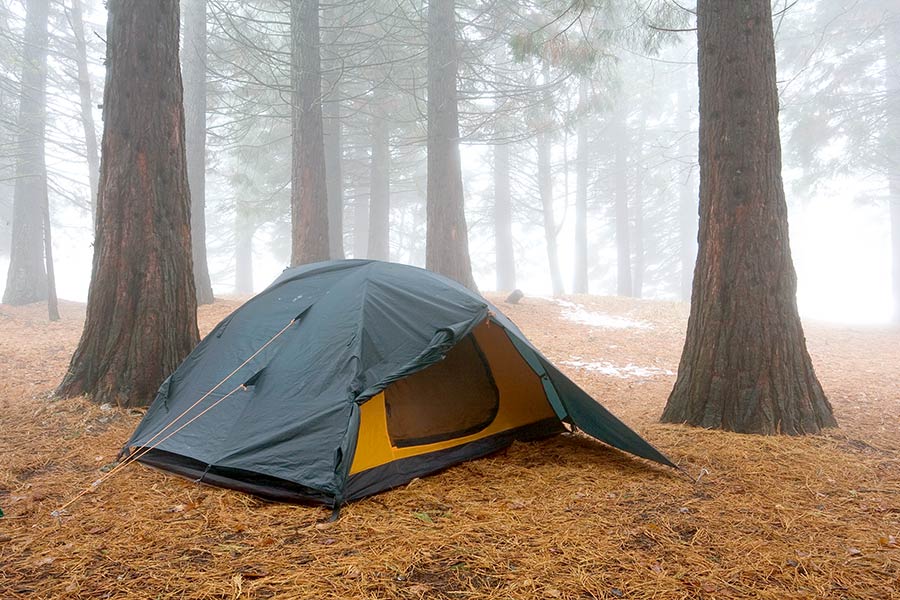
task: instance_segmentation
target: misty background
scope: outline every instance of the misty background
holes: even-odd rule
[[[580,194],[587,240],[587,293],[688,301],[696,240],[698,186],[696,37],[690,6],[654,1],[608,3],[585,18],[578,3],[495,1],[458,6],[460,51],[459,83],[462,168],[473,272],[480,291],[519,288],[531,295],[571,294],[586,287],[575,285],[577,226]],[[888,169],[898,158],[886,156],[879,137],[890,114],[900,112],[897,90],[890,91],[890,73],[900,71],[900,56],[891,56],[885,39],[900,28],[891,0],[774,2],[784,173],[800,312],[804,317],[851,323],[888,323],[893,313]],[[324,111],[329,184],[339,191],[343,252],[346,257],[375,257],[425,266],[425,17],[421,3],[374,2],[325,4],[321,13]],[[290,261],[290,4],[284,0],[211,0],[206,11],[206,233],[210,276],[216,295],[249,294],[266,286]],[[106,10],[100,1],[81,0],[76,18],[72,1],[50,3],[48,59],[46,155],[57,289],[61,298],[83,302],[87,298],[93,249],[92,190],[88,135],[100,140]],[[22,1],[0,0],[0,270],[8,266],[25,9]],[[515,280],[497,278],[496,197],[501,167],[508,179]],[[379,176],[390,185],[388,256],[378,256],[369,243],[372,184]],[[623,289],[623,267],[631,281]]]

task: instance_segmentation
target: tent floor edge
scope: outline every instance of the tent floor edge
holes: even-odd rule
[[[195,482],[231,489],[253,495],[271,501],[298,504],[323,505],[334,508],[336,496],[282,479],[248,471],[211,466],[204,462],[181,455],[157,449],[146,452],[138,461],[148,466],[189,479]]]

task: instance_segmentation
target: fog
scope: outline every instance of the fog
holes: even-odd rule
[[[576,274],[576,213],[580,134],[587,141],[587,287],[589,294],[616,295],[618,253],[628,252],[632,278],[642,283],[632,296],[686,302],[681,272],[694,267],[681,250],[685,237],[695,246],[698,189],[696,48],[693,15],[673,2],[636,1],[596,7],[590,20],[554,6],[524,3],[459,4],[461,157],[473,273],[480,292],[497,290],[495,223],[495,147],[509,145],[515,285],[530,296],[553,295],[538,170],[540,143],[549,151],[551,202],[563,291],[571,295]],[[800,311],[804,318],[854,324],[887,324],[894,313],[889,176],[900,168],[884,133],[900,121],[900,91],[890,83],[900,61],[886,52],[890,32],[900,30],[897,7],[887,0],[778,2],[774,2],[785,189]],[[260,291],[288,265],[290,256],[290,86],[285,53],[288,2],[216,0],[207,4],[207,132],[205,210],[209,272],[216,296],[249,293],[236,283],[241,235],[252,241],[252,291]],[[339,148],[343,250],[347,257],[366,257],[372,155],[371,128],[380,94],[392,98],[386,116],[390,129],[390,260],[425,266],[425,119],[421,6],[399,9],[377,1],[368,8],[353,3],[322,8],[322,48],[326,122],[332,118]],[[61,298],[85,303],[90,283],[93,233],[88,169],[68,1],[50,6],[47,99],[46,159],[57,291]],[[0,108],[0,274],[8,270],[26,3],[3,0]],[[101,138],[105,10],[100,1],[84,1],[87,54],[96,138]],[[624,247],[616,232],[616,198],[622,189],[627,196],[629,244]],[[556,48],[553,52],[522,46],[529,29],[552,33],[544,42]],[[679,216],[687,197],[693,222]],[[579,109],[580,83],[591,98]],[[587,61],[585,46],[600,57]]]

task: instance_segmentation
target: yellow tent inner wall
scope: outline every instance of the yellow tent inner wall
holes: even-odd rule
[[[356,448],[350,471],[351,475],[400,459],[447,449],[556,416],[547,399],[540,379],[519,354],[501,327],[486,321],[475,329],[472,333],[491,371],[499,396],[499,404],[496,416],[485,428],[471,434],[437,442],[405,447],[397,447],[392,444],[388,431],[385,395],[392,393],[389,387],[360,406],[360,425]],[[458,377],[465,377],[466,373],[458,373]]]

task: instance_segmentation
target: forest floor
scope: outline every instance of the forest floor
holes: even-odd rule
[[[80,334],[84,305],[63,302],[61,322],[47,323],[44,306],[0,307],[0,509],[0,598],[397,598],[573,598],[824,598],[845,599],[900,598],[900,330],[805,323],[810,353],[841,426],[824,434],[804,437],[756,437],[657,423],[673,381],[686,327],[686,305],[577,295],[561,302],[527,297],[520,306],[499,305],[548,356],[582,386],[683,468],[687,475],[642,461],[580,436],[563,435],[542,442],[514,445],[508,450],[345,506],[338,521],[326,524],[327,509],[268,503],[236,492],[201,486],[142,466],[129,467],[74,504],[61,519],[50,513],[100,476],[140,419],[140,413],[48,397],[62,376]],[[199,310],[204,333],[240,303],[225,299]]]

